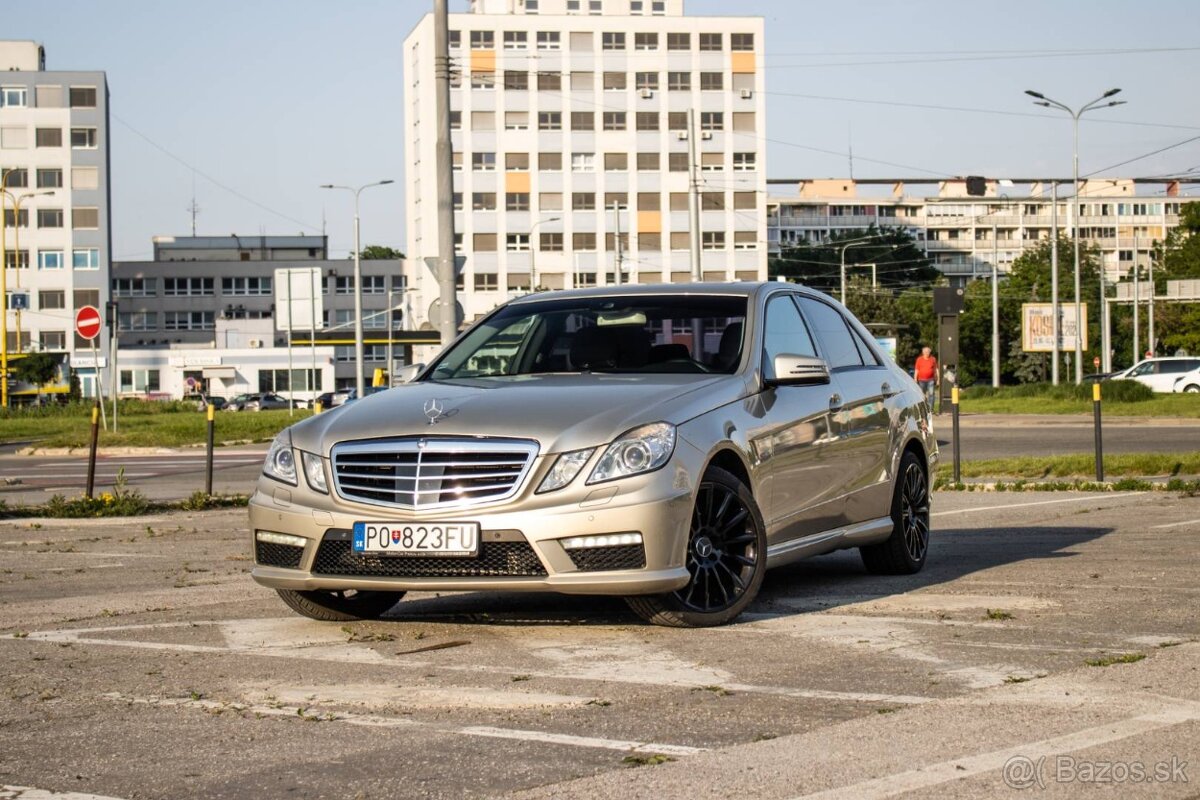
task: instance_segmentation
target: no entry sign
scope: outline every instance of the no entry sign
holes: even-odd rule
[[[75,320],[76,333],[83,339],[92,340],[98,336],[101,330],[102,322],[99,310],[93,306],[84,306],[78,310]]]

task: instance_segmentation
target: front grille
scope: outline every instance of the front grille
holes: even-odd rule
[[[335,489],[345,499],[381,506],[417,509],[470,505],[507,499],[518,491],[537,453],[537,443],[528,440],[494,439],[407,438],[340,443],[331,450]]]
[[[645,567],[645,552],[642,544],[631,544],[589,548],[568,549],[568,554],[579,571],[603,571],[637,569]]]
[[[290,545],[259,541],[255,542],[255,559],[258,564],[269,566],[295,569],[299,567],[304,548]]]
[[[326,539],[320,543],[312,568],[314,574],[341,576],[419,577],[544,577],[547,573],[528,542],[503,541],[481,542],[478,557],[381,556],[357,554],[352,551],[351,542],[347,540]]]

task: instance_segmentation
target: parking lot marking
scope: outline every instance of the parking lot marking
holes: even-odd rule
[[[58,792],[22,786],[0,785],[0,800],[120,800],[116,798],[88,793],[68,792]]]
[[[931,513],[933,517],[1001,510],[1009,510],[1028,507],[1103,499],[1116,499],[1147,494],[1146,492],[1129,492],[1125,493],[1103,494],[1060,499],[1011,504],[959,509]]]
[[[1151,526],[1150,530],[1158,530],[1184,526],[1189,525],[1200,525],[1200,519],[1189,520],[1152,526]]]
[[[1036,762],[1039,758],[1072,752],[1102,745],[1200,719],[1195,709],[1187,706],[1160,710],[1111,722],[1063,735],[1037,741],[1020,743],[998,750],[924,766],[904,772],[797,797],[792,800],[879,800],[1002,769],[1009,760],[1019,756]]]
[[[587,737],[532,730],[511,729],[486,726],[445,726],[404,718],[330,711],[298,706],[230,703],[212,700],[132,696],[119,693],[107,693],[100,697],[116,702],[156,707],[176,707],[196,709],[212,713],[233,713],[341,723],[363,727],[382,728],[420,728],[467,736],[541,742],[566,746],[640,753],[655,753],[674,756],[688,756],[704,752],[705,748],[659,743]]]

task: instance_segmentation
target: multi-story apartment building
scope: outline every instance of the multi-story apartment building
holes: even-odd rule
[[[772,196],[768,203],[768,238],[772,255],[802,242],[818,242],[834,234],[858,232],[872,225],[905,228],[911,232],[934,263],[955,284],[990,275],[994,260],[1003,274],[1024,249],[1050,238],[1053,222],[1050,179],[986,180],[982,196],[968,196],[964,180],[936,181],[900,179],[770,181],[795,187],[796,194]],[[1183,196],[1178,182],[1141,179],[1088,179],[1079,191],[1081,241],[1101,250],[1107,280],[1114,282],[1131,272],[1134,262],[1148,267],[1152,247],[1178,224],[1181,207],[1200,198]],[[1070,236],[1074,211],[1070,180],[1059,180],[1057,225],[1061,235]],[[1069,263],[1070,252],[1059,256]]]
[[[682,0],[472,0],[470,13],[450,14],[451,110],[456,236],[465,259],[460,296],[468,320],[530,287],[565,288],[622,282],[690,281],[693,273],[689,250],[690,145],[694,144],[700,208],[701,271],[708,280],[758,279],[766,276],[765,117],[763,63],[764,25],[761,17],[685,17]],[[434,19],[428,14],[404,42],[408,255],[417,263],[437,254]],[[438,290],[432,273],[423,269],[414,275],[416,321],[423,322]]]
[[[72,334],[74,310],[86,305],[103,307],[107,294],[111,234],[110,207],[108,93],[104,71],[46,71],[42,45],[28,41],[0,41],[0,180],[3,184],[4,266],[6,270],[8,351],[13,354],[34,349],[74,353],[87,347]]]
[[[154,348],[164,351],[207,348],[224,349],[235,341],[244,348],[265,350],[255,356],[264,369],[281,369],[286,358],[287,331],[276,331],[275,316],[281,298],[287,294],[274,284],[277,270],[320,268],[323,314],[314,340],[333,348],[334,384],[338,390],[355,386],[354,309],[353,261],[347,259],[331,260],[327,254],[327,236],[232,236],[154,237],[154,260],[117,262],[112,267],[111,294],[118,307],[120,349],[126,352]],[[369,383],[374,369],[386,367],[389,322],[396,364],[410,363],[412,345],[436,341],[436,335],[403,332],[407,302],[405,264],[399,260],[363,260],[364,369]],[[310,342],[311,323],[298,313],[293,341]],[[257,380],[249,376],[239,390],[259,391]],[[307,347],[296,357],[299,370],[308,356]]]

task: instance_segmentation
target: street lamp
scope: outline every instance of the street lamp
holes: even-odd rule
[[[1122,90],[1114,87],[1094,100],[1084,105],[1077,111],[1062,103],[1033,90],[1026,90],[1025,94],[1035,98],[1035,105],[1061,110],[1070,115],[1073,121],[1073,178],[1074,186],[1073,209],[1074,284],[1075,290],[1076,329],[1075,368],[1077,385],[1082,382],[1082,333],[1086,328],[1086,321],[1081,319],[1081,302],[1079,217],[1080,213],[1079,200],[1079,158],[1078,154],[1079,128],[1079,119],[1087,111],[1121,105],[1126,102],[1108,100]],[[1104,324],[1104,306],[1106,297],[1104,267],[1102,262],[1099,269],[1100,302],[1097,311],[1100,321],[1102,356],[1105,371],[1109,371],[1111,364],[1108,334]]]
[[[530,288],[531,292],[537,292],[538,283],[536,269],[536,252],[534,234],[539,226],[544,223],[563,220],[561,216],[555,216],[539,220],[532,225],[530,231],[530,273],[531,283]]]
[[[355,340],[356,388],[358,398],[362,399],[365,395],[363,326],[362,319],[362,290],[359,200],[361,192],[369,187],[386,185],[394,183],[391,178],[356,187],[328,184],[321,185],[320,188],[350,191],[354,196],[355,209],[354,216],[354,261],[353,276],[354,280]],[[389,339],[391,334],[389,328]]]
[[[846,302],[846,252],[850,247],[876,244],[875,239],[884,238],[884,235],[873,235],[860,240],[855,240],[842,245],[840,257],[840,302],[844,305]],[[893,250],[897,245],[892,245]]]
[[[54,191],[29,192],[14,196],[7,186],[8,177],[14,172],[10,170],[0,178],[0,407],[7,408],[9,404],[8,391],[8,370],[7,315],[8,311],[7,288],[7,261],[6,238],[7,221],[5,217],[5,198],[13,203],[16,252],[14,263],[17,270],[18,287],[20,274],[19,221],[20,207],[23,200],[31,197],[53,195]],[[18,311],[17,345],[20,350],[19,309]]]

